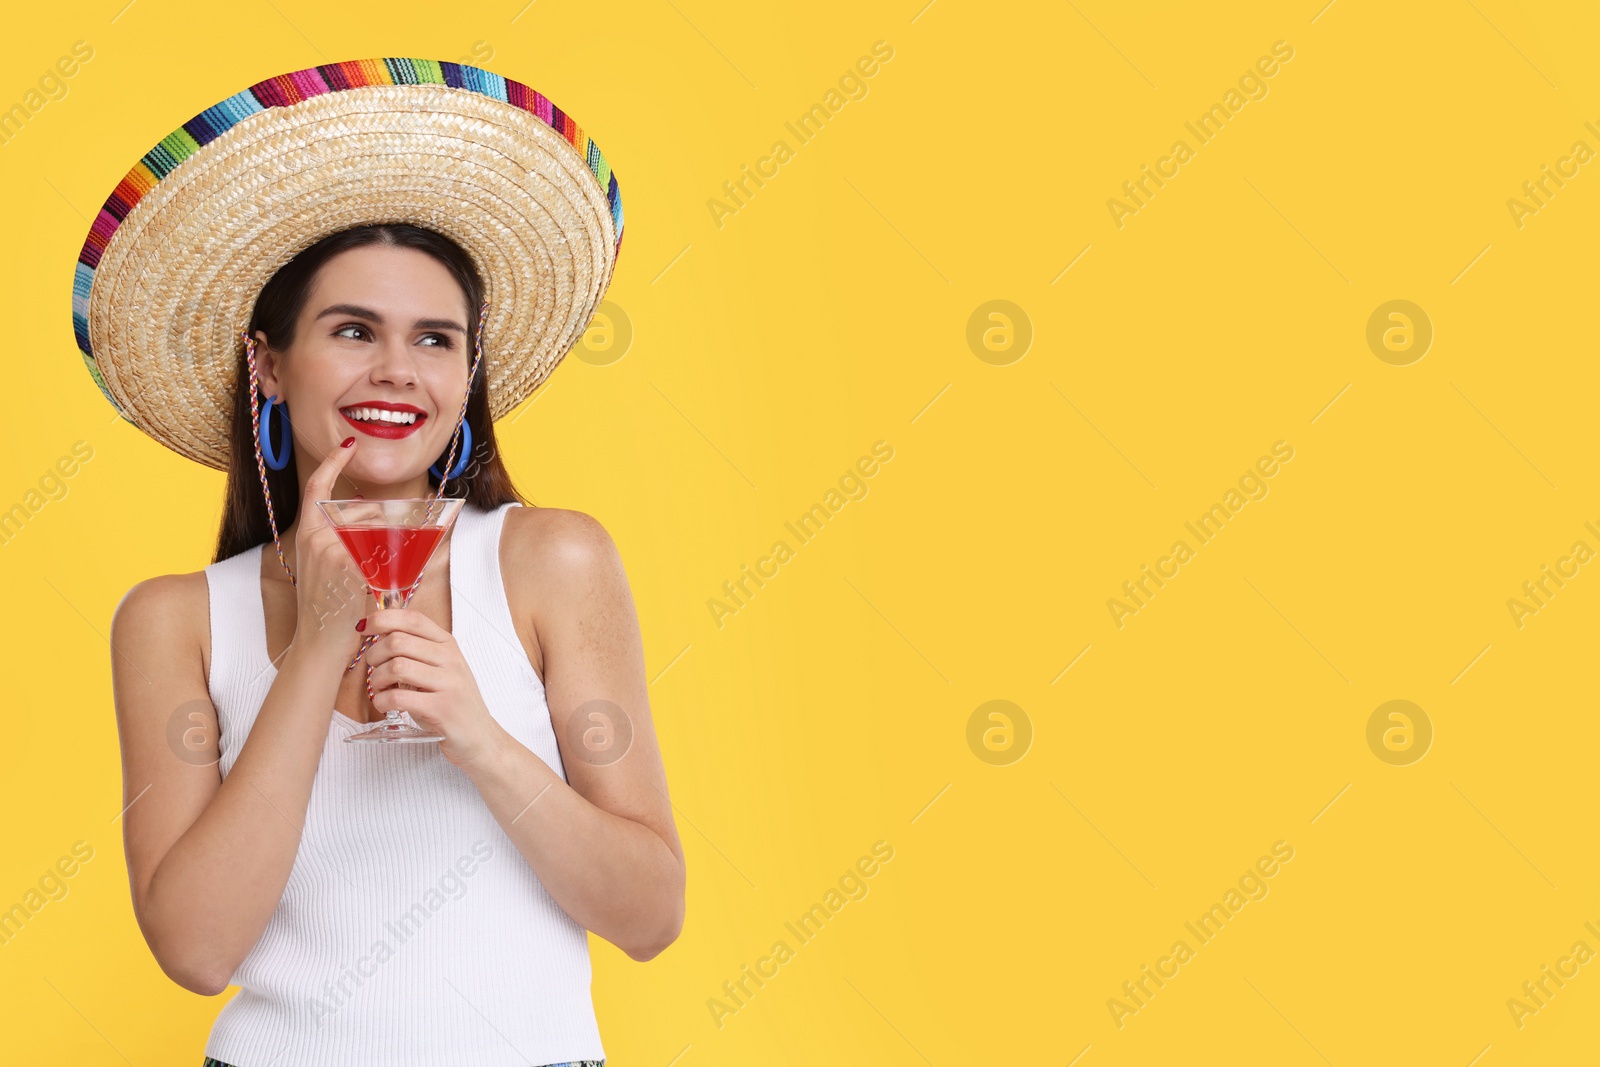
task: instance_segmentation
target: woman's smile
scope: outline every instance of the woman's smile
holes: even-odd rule
[[[415,432],[427,420],[427,413],[414,405],[381,401],[370,401],[338,409],[346,421],[362,432],[371,436],[388,439],[404,438]]]

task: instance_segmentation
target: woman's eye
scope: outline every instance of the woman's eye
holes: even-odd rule
[[[426,347],[453,348],[453,343],[448,336],[437,333],[430,333],[422,336],[421,340],[425,342],[431,340],[437,341],[437,344],[430,344]],[[362,324],[349,324],[336,329],[334,336],[339,337],[350,337],[350,339],[361,339],[349,336],[349,331],[357,331],[364,336],[370,336],[368,329]]]

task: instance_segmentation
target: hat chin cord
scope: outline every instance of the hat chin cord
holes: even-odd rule
[[[240,331],[245,347],[250,380],[250,405],[255,455],[274,543],[280,562],[293,585],[297,585],[296,577],[285,559],[276,523],[260,438],[259,388],[255,351],[256,340],[249,331]],[[480,322],[476,337],[474,358],[469,374],[468,387],[462,401],[446,462],[433,503],[443,498],[446,483],[455,465],[463,428],[466,408],[481,360],[484,323],[489,302],[486,298],[480,308]],[[354,669],[378,635],[370,634],[365,636],[359,649],[346,668],[346,672]],[[419,588],[427,565],[405,593],[404,603],[408,606],[412,595]],[[366,690],[369,701],[375,705],[375,694],[371,681],[372,664],[366,667]],[[290,441],[285,441],[282,446],[287,453]]]

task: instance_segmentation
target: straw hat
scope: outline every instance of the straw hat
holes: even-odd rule
[[[74,331],[90,375],[125,419],[181,455],[226,470],[233,391],[241,343],[260,290],[295,255],[330,233],[366,224],[404,221],[445,234],[469,252],[484,280],[490,307],[484,327],[483,358],[489,366],[491,418],[498,419],[527,397],[553,371],[587,326],[614,273],[624,228],[617,180],[599,149],[569,116],[536,91],[486,70],[428,59],[380,58],[313,67],[266,80],[199,113],[145,154],[105,201],[78,256],[73,293]]]

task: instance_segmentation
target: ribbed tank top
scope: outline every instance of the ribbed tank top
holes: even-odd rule
[[[557,905],[495,819],[467,776],[430,744],[346,744],[342,739],[367,727],[330,708],[327,737],[310,795],[304,829],[287,885],[259,940],[230,979],[241,990],[217,1015],[204,1054],[240,1067],[520,1067],[605,1058],[591,999],[587,932]],[[466,503],[439,558],[449,559],[452,631],[492,716],[515,738],[566,779],[544,691],[514,628],[499,563],[500,534],[511,502],[490,512]],[[277,673],[268,655],[260,572],[264,544],[205,567],[209,592],[211,647],[209,689],[220,725],[220,774],[229,774]]]

